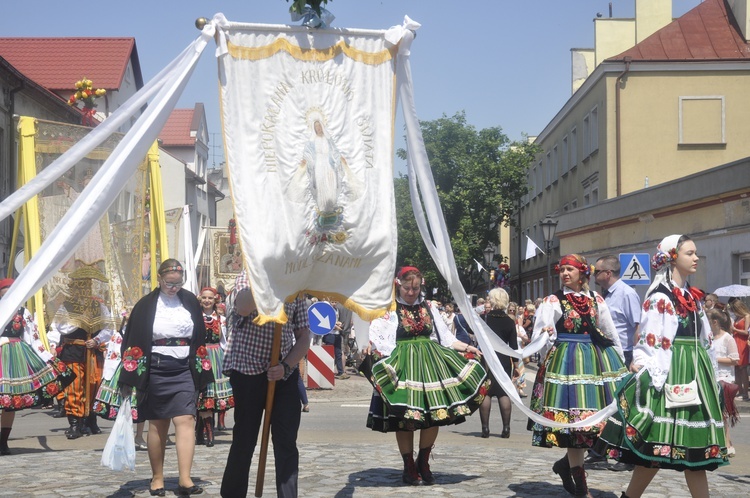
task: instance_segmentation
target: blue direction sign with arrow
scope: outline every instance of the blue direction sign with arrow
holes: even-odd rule
[[[308,315],[310,330],[317,335],[325,335],[331,333],[335,326],[336,322],[336,310],[332,305],[326,302],[321,301],[311,305],[308,309]]]
[[[621,272],[620,277],[623,282],[629,285],[649,285],[651,281],[650,269],[650,257],[648,253],[620,253],[619,258],[621,266]]]

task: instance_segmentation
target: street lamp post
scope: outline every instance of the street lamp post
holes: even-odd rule
[[[539,222],[542,229],[545,244],[547,264],[547,272],[548,290],[547,295],[552,295],[552,285],[550,261],[550,253],[558,221],[548,216]]]
[[[489,268],[492,264],[496,250],[493,244],[490,242],[483,252],[484,254],[484,260],[488,277],[488,291],[490,287],[490,272]]]

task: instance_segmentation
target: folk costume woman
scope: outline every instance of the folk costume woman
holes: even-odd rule
[[[194,484],[190,475],[195,445],[194,430],[198,393],[214,380],[205,344],[206,331],[201,308],[195,295],[183,289],[185,268],[176,260],[168,259],[161,264],[158,271],[159,287],[139,300],[133,308],[122,344],[122,370],[119,377],[120,388],[135,388],[137,392],[137,420],[150,420],[148,435],[148,453],[152,471],[150,490],[151,496],[165,496],[163,465],[168,429],[171,420],[175,427],[175,440],[179,473],[177,495],[201,494],[204,490]]]
[[[541,334],[548,334],[551,346],[536,376],[530,404],[531,409],[546,418],[565,423],[573,423],[590,417],[613,401],[617,383],[627,375],[622,348],[615,327],[604,299],[588,287],[591,269],[583,256],[572,254],[562,257],[556,268],[560,276],[562,288],[546,298],[537,309],[532,341]],[[585,451],[593,445],[599,430],[598,426],[559,429],[531,423],[533,446],[567,448],[567,454],[553,464],[553,471],[559,475],[566,490],[577,497],[590,497],[583,465]]]
[[[198,445],[205,443],[207,447],[212,447],[214,443],[213,422],[213,413],[219,413],[219,430],[225,429],[224,418],[226,411],[234,406],[234,399],[228,377],[222,374],[222,367],[226,343],[226,327],[224,318],[217,313],[216,302],[219,295],[217,290],[207,286],[201,290],[199,297],[206,329],[206,348],[215,380],[207,385],[205,389],[199,394],[198,402],[199,418],[196,428],[196,437]]]
[[[460,423],[480,406],[488,388],[487,373],[478,361],[467,359],[458,352],[479,353],[478,349],[457,340],[448,330],[438,313],[422,296],[422,275],[416,267],[402,267],[396,280],[397,295],[396,310],[371,323],[370,336],[374,357],[385,357],[373,365],[371,379],[375,388],[366,427],[379,432],[395,432],[399,450],[404,462],[403,481],[410,485],[431,484],[436,481],[429,467],[428,459],[440,426]],[[414,455],[414,433],[420,430],[419,451],[415,464]]]
[[[43,345],[30,313],[26,308],[20,307],[0,335],[0,407],[2,411],[0,418],[0,455],[10,455],[8,441],[14,420],[16,411],[47,404],[68,385],[74,380],[75,375],[65,364],[52,356]],[[0,299],[8,290],[15,280],[7,278],[0,281]]]
[[[602,432],[597,448],[602,455],[609,445],[609,455],[619,461],[636,465],[629,485],[623,497],[639,498],[660,468],[673,469],[684,473],[692,497],[709,497],[706,471],[728,463],[719,394],[712,364],[707,352],[712,338],[711,329],[701,305],[702,292],[688,285],[687,278],[697,270],[698,259],[695,243],[688,236],[670,235],[661,241],[652,260],[652,267],[657,273],[646,295],[638,334],[635,341],[632,370],[638,370],[622,383],[617,392],[618,410],[608,421]]]
[[[95,414],[107,420],[114,421],[117,417],[122,401],[122,392],[119,387],[119,377],[123,370],[121,354],[123,337],[129,313],[125,313],[119,331],[113,333],[108,342],[105,354],[102,378],[92,409]],[[133,420],[136,424],[135,446],[137,450],[147,450],[147,444],[143,437],[145,421],[137,421],[137,390],[133,388],[130,392],[130,402],[135,416]]]

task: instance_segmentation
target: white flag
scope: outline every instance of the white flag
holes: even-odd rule
[[[475,259],[474,260],[477,265],[477,269],[478,273],[481,273],[483,271],[487,271],[481,264],[480,262]]]
[[[384,37],[385,32],[314,29],[276,26],[260,29],[255,25],[230,24],[225,33],[229,52],[220,59],[222,114],[231,189],[243,251],[261,320],[285,321],[283,303],[303,291],[321,297],[334,297],[368,321],[382,314],[392,305],[397,240],[393,188],[393,145],[395,102],[395,53]]]
[[[528,260],[536,255],[536,250],[538,250],[544,254],[545,254],[543,250],[532,241],[528,235],[526,235],[527,242],[527,246],[524,260]]]

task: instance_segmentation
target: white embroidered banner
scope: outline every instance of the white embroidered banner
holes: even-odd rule
[[[380,31],[365,32],[334,29],[321,30],[284,26],[246,27],[230,22],[224,31],[227,53],[219,58],[223,126],[231,189],[242,247],[261,320],[285,321],[282,303],[303,291],[316,295],[334,297],[366,319],[373,319],[391,306],[396,252],[396,230],[393,194],[393,145],[395,102],[395,78],[394,53]]]

